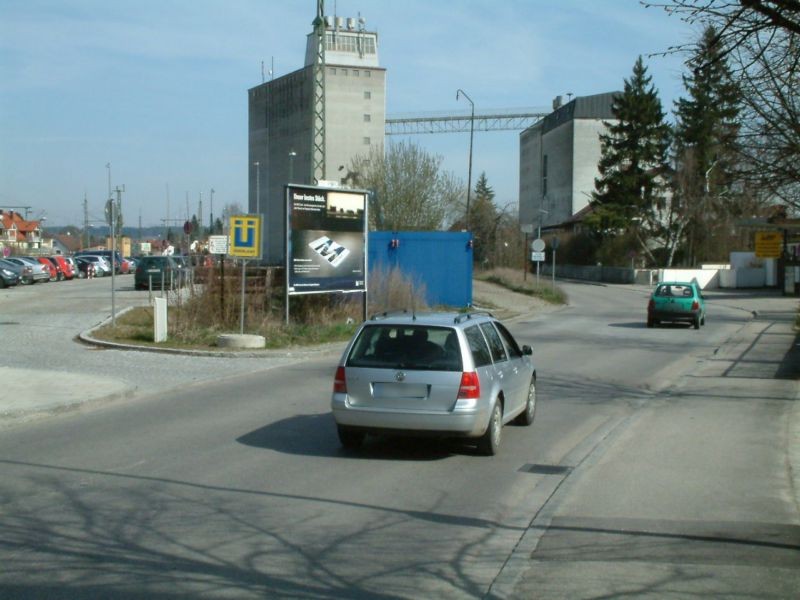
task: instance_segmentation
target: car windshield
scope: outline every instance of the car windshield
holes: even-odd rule
[[[446,371],[462,371],[462,363],[457,334],[453,328],[416,325],[372,325],[364,328],[353,346],[346,364],[353,367],[394,368]]]

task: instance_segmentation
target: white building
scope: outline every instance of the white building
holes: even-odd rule
[[[611,107],[616,91],[591,96],[577,97],[562,106],[560,97],[555,99],[553,112],[525,130],[520,135],[520,173],[519,212],[521,225],[531,225],[535,228],[561,224],[587,206],[594,190],[594,179],[599,177],[598,164],[601,154],[599,135],[606,130],[606,123],[613,121]]]
[[[285,256],[284,210],[284,187],[292,178],[292,183],[312,184],[314,103],[313,68],[316,55],[316,33],[308,34],[304,68],[249,89],[249,213],[261,213],[264,220],[263,258],[267,264],[282,264]],[[386,71],[378,65],[378,33],[365,31],[363,19],[326,17],[325,72],[325,180],[339,181],[347,175],[352,158],[367,154],[372,146],[382,147],[384,143],[385,125]]]

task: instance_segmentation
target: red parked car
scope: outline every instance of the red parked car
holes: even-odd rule
[[[57,281],[61,279],[60,275],[59,270],[55,264],[47,257],[35,257],[38,261],[44,265],[49,268],[50,276],[50,281]]]
[[[70,280],[74,278],[75,274],[72,265],[66,260],[64,256],[60,255],[55,255],[48,258],[56,265],[60,272],[59,277],[60,281],[64,279]]]

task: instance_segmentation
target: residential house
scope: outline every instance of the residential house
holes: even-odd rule
[[[0,209],[0,244],[5,248],[22,253],[28,253],[32,250],[40,250],[45,244],[43,239],[40,221],[29,221],[23,218],[19,213],[12,210],[6,210]]]

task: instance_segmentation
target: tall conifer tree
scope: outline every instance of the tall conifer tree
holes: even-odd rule
[[[615,237],[629,230],[635,232],[641,250],[653,259],[648,242],[648,236],[656,234],[660,221],[660,212],[665,204],[666,176],[669,171],[668,158],[671,130],[666,122],[661,102],[640,56],[635,63],[631,78],[625,80],[623,92],[614,99],[611,110],[615,120],[608,124],[607,133],[600,135],[601,147],[601,158],[598,165],[600,177],[596,179],[592,203],[594,210],[586,222],[602,233],[604,238]]]
[[[693,265],[700,261],[724,258],[726,230],[725,223],[735,210],[735,198],[729,193],[737,168],[739,126],[737,122],[741,103],[741,93],[732,80],[730,71],[720,45],[718,32],[712,27],[707,27],[703,33],[695,54],[689,62],[690,72],[682,78],[689,97],[679,99],[676,104],[675,160],[676,166],[675,201],[685,221],[686,243],[684,262]]]

